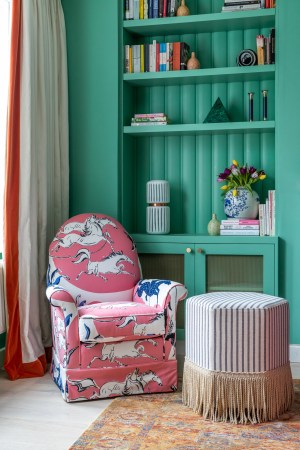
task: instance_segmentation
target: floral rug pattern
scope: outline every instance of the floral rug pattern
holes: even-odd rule
[[[141,395],[117,398],[92,424],[75,443],[68,450],[91,450],[106,449],[129,450],[185,450],[200,449],[227,450],[231,449],[282,450],[300,450],[300,382],[296,381],[295,388],[296,395],[294,404],[291,410],[280,419],[272,422],[252,425],[236,425],[228,423],[213,422],[204,420],[190,409],[182,404],[181,397],[181,392],[163,394]]]

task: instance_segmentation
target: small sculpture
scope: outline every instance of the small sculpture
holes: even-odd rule
[[[185,1],[186,0],[181,0],[181,5],[178,7],[177,12],[177,16],[186,16],[190,15],[189,8],[186,6]]]
[[[200,69],[200,63],[198,59],[196,58],[195,53],[196,52],[192,52],[191,55],[191,56],[187,63],[187,69],[190,70]]]

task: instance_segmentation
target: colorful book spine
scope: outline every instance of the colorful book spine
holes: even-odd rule
[[[153,13],[152,17],[154,18],[158,18],[159,16],[159,0],[153,0]]]
[[[233,230],[259,230],[259,225],[245,225],[231,224],[233,225],[228,224],[222,225],[221,223],[220,228],[222,230],[228,230],[226,229]]]
[[[257,61],[258,65],[264,65],[264,36],[262,35],[257,35],[256,39],[257,53]]]
[[[135,20],[139,20],[139,0],[134,0],[133,9],[133,19]]]
[[[184,42],[181,42],[180,45],[180,70],[186,70],[187,68],[187,62],[190,56],[190,48],[188,44]]]
[[[164,113],[144,113],[142,114],[134,114],[134,118],[151,118],[166,117],[166,114]]]
[[[158,0],[158,17],[161,18],[163,17],[164,1],[165,0]]]
[[[236,219],[232,218],[234,219],[230,219],[222,220],[221,223],[223,225],[231,224],[244,225],[259,225],[259,220],[257,219]]]
[[[144,44],[140,45],[140,71],[142,74],[145,70],[145,66],[144,53]]]
[[[249,230],[220,230],[220,235],[232,235],[230,236],[237,235],[244,235],[244,236],[248,235],[255,236],[259,236],[260,231],[258,230],[260,229],[255,230],[257,229],[251,230],[251,229]]]
[[[129,20],[130,16],[129,13],[130,15],[129,10],[129,0],[125,0],[124,5],[124,14],[125,20]]]
[[[140,4],[139,2],[140,9],[139,7],[139,17],[140,19],[144,19],[144,0],[140,0],[139,0]],[[145,0],[146,1],[148,0]]]
[[[162,71],[166,71],[166,43],[161,43],[160,45],[160,49],[159,58],[160,56],[159,65],[159,71],[164,72]]]

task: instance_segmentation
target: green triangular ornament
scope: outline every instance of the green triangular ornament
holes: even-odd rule
[[[218,97],[216,101],[205,119],[203,123],[210,123],[229,122],[230,120],[228,114],[222,102],[219,97]]]

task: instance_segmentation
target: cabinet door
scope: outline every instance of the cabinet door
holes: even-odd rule
[[[187,287],[189,296],[194,295],[194,260],[195,258],[194,245],[171,243],[137,243],[138,252],[142,270],[143,278],[149,278],[168,279],[182,283]],[[178,339],[182,339],[185,318],[184,311],[185,302],[183,301],[178,305],[177,316],[177,335]]]
[[[272,295],[277,295],[277,289],[275,275],[275,245],[231,244],[226,245],[208,244],[201,246],[200,244],[196,246],[195,271],[195,290],[196,294],[219,291],[246,291],[261,292]]]

